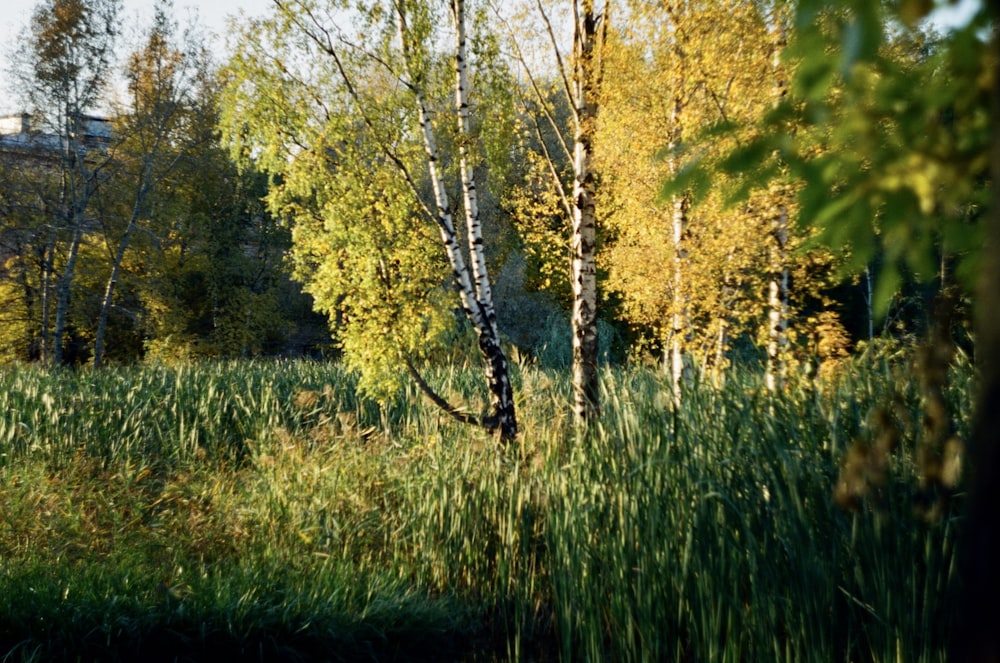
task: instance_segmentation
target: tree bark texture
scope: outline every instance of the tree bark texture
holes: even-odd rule
[[[598,109],[597,100],[600,74],[596,58],[598,17],[595,12],[593,0],[584,0],[582,9],[574,3],[574,74],[573,85],[575,118],[572,250],[572,284],[573,300],[572,323],[572,364],[575,417],[578,423],[585,424],[599,412],[599,397],[597,367],[598,343],[597,320],[595,175],[592,169],[593,147]]]
[[[769,257],[767,360],[765,382],[767,390],[775,393],[783,388],[787,375],[787,337],[789,292],[788,245],[789,217],[787,187],[779,185],[772,188],[770,193],[773,200],[770,236]],[[778,105],[788,92],[788,85],[781,59],[787,40],[786,28],[781,17],[776,14],[772,52],[772,68],[774,79],[774,104]]]
[[[684,361],[685,343],[689,330],[689,287],[687,283],[687,272],[688,200],[686,194],[677,194],[672,201],[672,241],[674,250],[673,299],[670,357],[671,380],[675,404],[679,405],[681,401],[681,385],[684,375]],[[678,59],[677,70],[673,93],[674,97],[671,112],[671,131],[669,171],[675,176],[677,168],[676,159],[673,155],[683,136],[681,121],[684,109],[683,93],[685,84],[685,55],[680,45],[676,45],[675,52]]]
[[[450,209],[447,190],[439,170],[440,157],[423,89],[411,65],[411,52],[405,12],[401,4],[396,6],[401,43],[416,104],[426,154],[428,173],[435,197],[435,217],[458,290],[463,310],[476,332],[480,349],[485,361],[486,380],[491,396],[491,403],[503,440],[512,441],[517,437],[517,425],[508,365],[500,342],[483,249],[475,190],[467,160],[466,146],[462,148],[462,185],[469,233],[468,240],[475,279],[475,287],[459,243]],[[462,141],[468,140],[468,83],[466,70],[464,1],[452,0],[452,12],[458,40],[456,58],[456,104]]]

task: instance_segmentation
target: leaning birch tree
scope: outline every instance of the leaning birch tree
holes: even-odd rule
[[[205,71],[204,51],[192,38],[183,43],[175,43],[175,27],[168,16],[169,6],[161,1],[155,8],[153,20],[144,44],[129,56],[125,70],[129,104],[119,112],[116,130],[119,134],[113,155],[120,169],[117,174],[130,195],[127,211],[123,215],[124,227],[116,237],[109,237],[110,271],[103,290],[94,339],[93,367],[99,369],[103,363],[108,322],[126,255],[132,243],[132,239],[149,217],[157,189],[163,186],[178,164],[202,137],[190,130],[191,115],[207,111],[197,99],[200,75]]]
[[[340,344],[349,363],[391,380],[407,372],[433,401],[457,419],[499,431],[505,442],[516,439],[517,425],[508,365],[500,340],[487,264],[476,178],[477,136],[489,130],[489,119],[474,116],[466,1],[456,0],[443,4],[399,0],[353,6],[362,28],[349,36],[341,27],[347,20],[345,9],[302,0],[276,0],[272,19],[249,27],[231,66],[223,110],[224,131],[238,152],[277,176],[268,201],[274,213],[292,219],[298,274],[323,310],[340,323]],[[447,293],[457,291],[462,316],[471,324],[483,362],[490,412],[477,417],[453,406],[430,386],[418,370],[419,359],[431,357],[433,343],[444,345],[450,314]],[[461,193],[464,236],[457,229],[450,187],[453,176]],[[453,44],[450,55],[442,56],[441,10],[449,15]],[[476,58],[490,51],[481,47]]]

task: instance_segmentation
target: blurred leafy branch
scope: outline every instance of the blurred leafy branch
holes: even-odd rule
[[[720,180],[733,182],[726,194],[730,205],[741,204],[754,192],[778,180],[794,183],[798,195],[798,225],[815,230],[805,248],[819,244],[844,252],[843,276],[874,267],[876,282],[873,304],[876,315],[883,315],[905,275],[925,283],[944,277],[949,264],[960,287],[971,293],[983,242],[981,218],[990,198],[990,95],[998,64],[988,42],[991,26],[984,2],[966,26],[939,36],[921,26],[934,5],[926,0],[902,0],[890,3],[865,0],[798,0],[794,8],[794,30],[782,58],[792,72],[788,93],[753,128],[721,122],[681,147],[686,165],[662,186],[664,198],[686,190],[699,200]],[[699,144],[737,131],[746,138],[722,156],[709,157]]]

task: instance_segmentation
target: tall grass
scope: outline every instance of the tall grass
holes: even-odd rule
[[[881,507],[843,513],[831,500],[840,457],[874,405],[892,397],[919,422],[919,395],[887,365],[856,367],[833,385],[807,386],[776,399],[763,393],[756,375],[732,375],[723,387],[692,386],[675,409],[669,384],[656,371],[609,369],[602,376],[604,412],[591,434],[578,434],[569,418],[567,376],[557,371],[522,366],[515,374],[523,432],[518,446],[504,450],[485,434],[455,425],[408,389],[391,402],[377,403],[356,396],[355,379],[334,363],[240,363],[69,373],[14,367],[0,373],[0,650],[29,661],[69,649],[90,657],[166,650],[206,658],[217,647],[255,657],[415,660],[942,661],[950,627],[947,588],[953,579],[958,504],[939,524],[919,526],[911,515],[914,464],[906,452],[898,458]],[[471,373],[451,369],[432,376],[440,390],[469,399],[477,387]],[[966,432],[971,368],[956,369],[952,396],[960,435]]]

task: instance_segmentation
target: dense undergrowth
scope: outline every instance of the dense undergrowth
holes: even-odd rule
[[[676,409],[666,379],[650,369],[608,369],[603,375],[603,413],[592,434],[582,438],[572,427],[566,374],[525,366],[515,372],[522,435],[517,447],[503,449],[485,434],[455,424],[411,391],[380,405],[357,396],[354,379],[336,364],[252,362],[65,372],[11,366],[0,372],[0,655],[9,660],[214,660],[220,653],[252,660],[942,661],[951,624],[949,599],[961,497],[939,521],[926,525],[913,518],[914,447],[921,397],[903,362],[858,360],[825,384],[805,384],[777,398],[764,394],[755,375],[731,375],[723,386],[691,386]],[[851,440],[865,438],[868,411],[889,401],[910,430],[876,505],[845,513],[831,499],[841,458]],[[967,436],[973,370],[954,368],[949,396],[958,434]],[[434,376],[439,389],[474,401],[475,372],[452,370]]]

